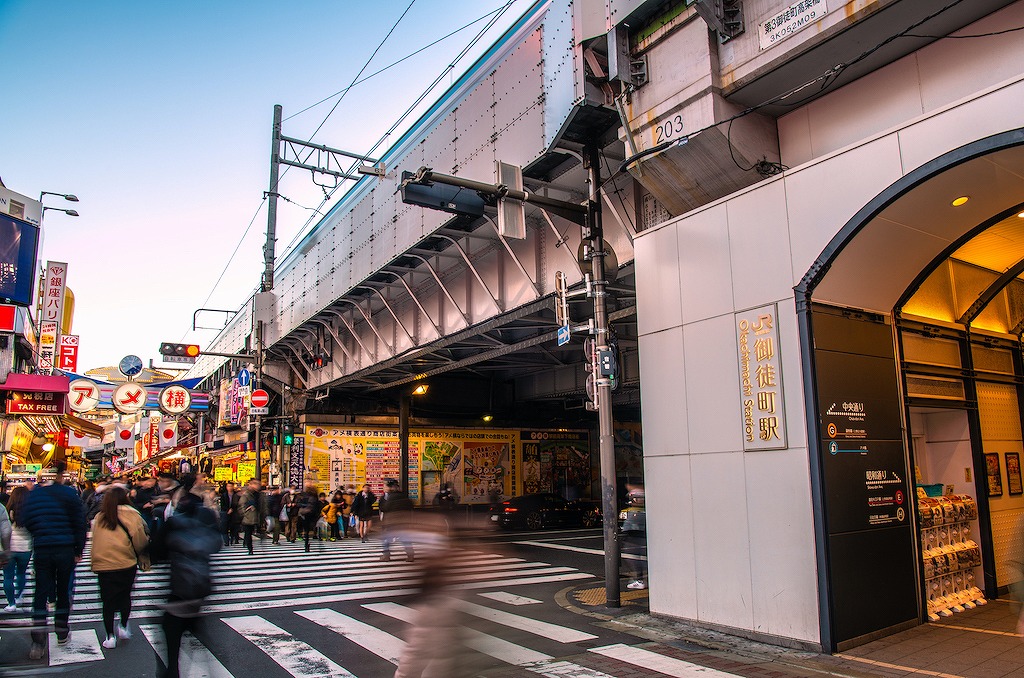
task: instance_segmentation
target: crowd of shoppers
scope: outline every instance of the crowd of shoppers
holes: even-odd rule
[[[88,565],[97,577],[105,638],[101,644],[108,650],[131,638],[132,593],[139,572],[148,570],[152,562],[167,563],[171,574],[162,624],[169,652],[165,676],[178,676],[177,660],[182,634],[196,625],[204,600],[212,591],[211,556],[222,548],[239,544],[253,555],[255,539],[270,539],[273,545],[302,540],[308,552],[313,540],[337,541],[356,535],[365,543],[375,519],[382,519],[384,560],[388,560],[391,540],[401,543],[409,560],[413,559],[412,544],[402,534],[413,504],[393,480],[388,483],[385,494],[378,499],[367,483],[359,491],[343,486],[327,496],[311,483],[302,488],[263,487],[255,478],[243,485],[230,482],[215,484],[203,473],[178,477],[168,472],[136,478],[105,478],[76,485],[63,477],[64,467],[60,463],[43,475],[9,489],[0,482],[0,564],[3,573],[4,613],[30,612],[33,618],[30,659],[41,659],[45,654],[48,614],[53,613],[53,628],[58,644],[65,644],[70,636],[69,618],[73,606],[75,569],[84,556],[87,538],[92,538]],[[34,567],[35,590],[25,591],[28,565]],[[32,600],[30,610],[23,609],[26,599]]]

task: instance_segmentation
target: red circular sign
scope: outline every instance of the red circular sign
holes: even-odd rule
[[[897,491],[895,495],[895,499],[897,504],[902,504],[904,499],[902,491],[898,490]]]
[[[162,436],[166,439],[170,440],[175,437],[175,432],[172,428],[167,428],[162,432]]]
[[[250,398],[251,407],[266,407],[269,402],[269,395],[264,389],[257,389],[252,391]]]
[[[123,440],[128,440],[134,437],[134,432],[130,429],[122,429],[119,433],[119,437]]]

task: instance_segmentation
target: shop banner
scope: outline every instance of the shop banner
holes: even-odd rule
[[[234,472],[231,466],[218,466],[213,469],[214,480],[218,482],[225,481],[234,481]]]
[[[256,477],[256,463],[253,461],[247,461],[243,462],[238,462],[236,466],[236,477],[239,483],[246,483],[251,479]]]
[[[47,374],[54,368],[56,356],[56,348],[59,324],[55,321],[41,321],[40,328],[37,367],[42,373]]]
[[[524,494],[543,492],[553,493],[570,498],[578,498],[588,494],[592,479],[589,433],[583,431],[522,431],[522,490]]]
[[[159,422],[159,428],[158,445],[160,450],[172,449],[178,445],[178,423],[176,419],[165,418]]]
[[[50,392],[29,392],[11,391],[6,410],[7,414],[30,415],[61,415],[66,413],[66,407],[67,399],[65,394]]]
[[[295,438],[294,442],[290,449],[288,464],[288,472],[287,479],[290,486],[300,489],[304,488],[305,448],[305,442],[304,437],[300,436]]]
[[[77,368],[79,344],[79,335],[60,335],[59,341],[57,365],[60,370],[73,373],[77,372]]]
[[[54,322],[59,324],[63,317],[64,299],[67,281],[68,263],[62,262],[48,261],[46,265],[42,306],[40,317],[41,322]]]

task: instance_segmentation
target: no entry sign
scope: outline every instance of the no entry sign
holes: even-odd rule
[[[250,403],[252,407],[266,407],[269,402],[269,395],[264,389],[254,389],[250,396]]]

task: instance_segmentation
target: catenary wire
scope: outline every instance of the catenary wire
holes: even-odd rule
[[[286,122],[326,102],[335,97],[343,94],[353,87],[371,79],[423,52],[487,18],[503,8],[499,7],[426,45],[380,69],[355,81],[350,85],[310,105],[295,113],[284,118]]]

